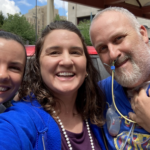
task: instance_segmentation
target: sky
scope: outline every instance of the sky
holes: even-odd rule
[[[7,14],[7,13],[12,14],[13,14],[21,12],[21,14],[26,14],[28,11],[29,10],[35,7],[36,3],[36,0],[0,0],[0,12],[1,10],[3,14],[6,18]],[[60,0],[54,0],[54,5],[55,9],[58,9],[59,11],[59,15],[62,16],[67,16],[68,14],[68,3]],[[37,0],[37,5],[40,6],[47,5],[47,0]]]

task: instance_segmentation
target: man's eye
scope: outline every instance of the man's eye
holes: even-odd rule
[[[124,38],[124,36],[120,36],[115,39],[115,43],[121,42]]]
[[[119,38],[118,36],[116,40],[119,40],[123,38],[121,35]]]
[[[105,53],[107,50],[108,49],[107,46],[102,46],[100,47],[99,47],[97,51],[99,52],[97,53]]]

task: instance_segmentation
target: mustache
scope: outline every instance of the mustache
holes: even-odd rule
[[[103,63],[105,66],[111,67],[113,63],[114,63],[114,64],[116,67],[120,65],[125,61],[132,58],[131,57],[130,55],[124,55],[126,56],[118,57],[117,58],[117,59],[113,61],[112,60],[109,64]]]
[[[126,55],[122,57],[120,57],[116,60],[115,65],[116,67],[120,65],[127,60],[131,59],[131,56],[130,55]]]

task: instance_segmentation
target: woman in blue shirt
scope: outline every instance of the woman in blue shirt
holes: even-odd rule
[[[92,63],[82,36],[80,32],[75,25],[67,21],[58,21],[50,23],[44,30],[36,45],[35,54],[31,59],[29,63],[27,77],[26,75],[27,82],[23,84],[19,93],[20,98],[25,97],[19,102],[13,102],[13,107],[9,108],[6,113],[3,113],[0,117],[0,149],[30,150],[34,149],[41,150],[61,150],[59,149],[68,150],[80,150],[84,149],[89,150],[96,150],[105,149],[103,141],[101,136],[101,132],[99,127],[103,125],[104,121],[103,116],[104,105],[105,103],[103,94],[97,84],[98,78],[98,74]]]

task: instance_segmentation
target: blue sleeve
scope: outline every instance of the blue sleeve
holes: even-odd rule
[[[35,127],[34,123],[30,117],[27,112],[22,109],[19,108],[19,106],[13,106],[9,108],[4,113],[0,114],[0,150],[32,150],[34,146],[35,142],[36,144],[37,131]]]
[[[111,76],[98,82],[98,85],[105,94],[108,89],[109,87],[110,89],[111,83]]]

